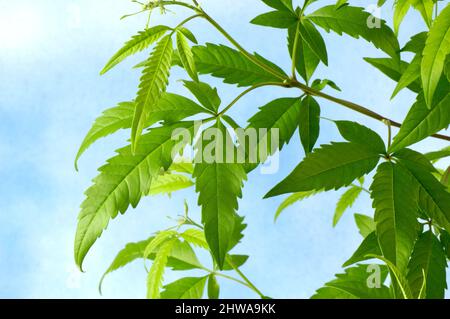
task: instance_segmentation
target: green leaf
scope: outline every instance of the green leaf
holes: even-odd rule
[[[415,241],[417,237],[417,207],[418,187],[410,173],[399,165],[386,162],[379,166],[373,182],[371,186],[371,195],[375,212],[376,229],[381,249],[385,258],[389,260],[402,271],[405,270]]]
[[[350,121],[335,121],[335,122],[342,137],[348,141],[354,143],[359,144],[360,146],[368,148],[380,154],[386,154],[386,148],[383,140],[377,133],[370,129],[358,123]]]
[[[372,171],[376,166],[379,160],[379,155],[375,152],[363,147],[355,143],[333,143],[330,145],[324,145],[320,148],[307,155],[305,159],[297,166],[291,174],[268,193],[265,198],[283,194],[303,191],[339,189],[340,187],[347,186],[356,179]]]
[[[234,267],[238,268],[245,264],[249,257],[250,256],[244,255],[227,255],[224,265],[223,270],[226,271],[230,271],[234,270]]]
[[[366,237],[376,229],[376,225],[372,217],[360,214],[355,214],[354,216],[355,220],[355,224],[356,223],[360,233],[364,238]]]
[[[214,274],[210,274],[208,277],[208,298],[211,299],[219,299],[220,291],[220,287]]]
[[[149,192],[152,179],[158,176],[161,168],[167,170],[171,163],[171,150],[175,142],[171,139],[173,130],[177,128],[183,128],[192,129],[194,125],[192,121],[171,126],[153,129],[142,137],[133,156],[130,145],[117,151],[118,155],[109,160],[107,164],[99,169],[100,175],[94,179],[94,184],[86,192],[86,198],[81,207],[81,211],[78,218],[78,224],[75,241],[75,259],[77,264],[81,269],[83,260],[90,248],[108,225],[110,219],[126,211],[129,205],[136,208],[141,197]]]
[[[383,20],[380,21],[381,27],[379,28],[370,28],[367,22],[371,17],[370,13],[364,11],[363,8],[348,6],[343,6],[338,9],[336,9],[335,5],[330,5],[321,8],[305,17],[328,32],[332,30],[341,36],[343,32],[355,38],[361,37],[368,41],[373,43],[376,47],[382,50],[392,57],[398,59],[399,45],[394,33]]]
[[[413,298],[411,290],[408,282],[406,278],[403,274],[402,272],[397,266],[387,259],[381,256],[373,255],[368,255],[369,258],[376,258],[386,263],[387,267],[388,266],[391,273],[391,280],[396,283],[399,289],[402,294],[402,298],[405,299],[411,299]]]
[[[165,243],[177,237],[177,232],[174,230],[168,230],[164,231],[158,232],[153,240],[149,242],[149,243],[145,248],[143,256],[144,259],[147,259],[152,253],[156,253],[159,248]]]
[[[426,153],[425,156],[428,160],[433,161],[435,161],[450,156],[450,146],[448,146],[438,151]]]
[[[239,86],[250,86],[261,83],[279,81],[278,77],[272,74],[250,61],[238,51],[223,45],[218,45],[207,43],[206,46],[196,46],[192,48],[198,72],[201,74],[211,74],[212,76],[224,79],[224,82],[230,84],[236,84]],[[255,54],[255,58],[264,63],[268,64],[278,72],[281,77],[288,77],[281,69],[260,56]]]
[[[209,250],[209,246],[208,245],[203,231],[196,229],[188,229],[179,235],[185,240],[193,245]]]
[[[432,20],[433,11],[436,0],[408,0],[413,7],[417,10],[419,11],[422,16],[428,27],[431,26],[432,22],[433,18]]]
[[[428,34],[427,32],[421,32],[417,34],[411,37],[411,38],[401,50],[403,52],[422,53],[423,50],[425,46],[425,44]]]
[[[178,54],[183,65],[188,74],[193,80],[198,82],[199,80],[194,59],[193,54],[186,37],[183,32],[177,30],[177,35],[176,39]]]
[[[298,17],[294,13],[286,11],[272,11],[260,15],[251,20],[250,23],[257,25],[266,26],[276,28],[282,28],[280,29],[288,28],[297,23]]]
[[[188,177],[184,175],[178,174],[163,174],[155,179],[152,183],[150,188],[149,195],[168,194],[184,189],[188,188],[194,185],[193,181]]]
[[[450,5],[447,5],[441,12],[434,22],[430,29],[423,53],[423,57],[421,67],[421,75],[424,92],[425,100],[428,107],[432,107],[433,97],[441,77],[447,55],[450,54]]]
[[[313,149],[318,139],[320,131],[320,116],[321,110],[319,105],[315,99],[310,96],[308,96],[301,101],[299,113],[299,131],[300,137],[305,153],[310,153]]]
[[[221,103],[221,100],[217,92],[217,88],[212,88],[209,84],[201,82],[184,81],[185,86],[197,99],[205,108],[215,113],[217,112],[219,107]]]
[[[292,0],[262,0],[265,4],[275,9],[285,11],[289,11],[293,12]]]
[[[394,25],[394,30],[395,34],[398,34],[400,26],[405,16],[408,12],[411,6],[410,0],[396,0],[395,4],[393,21]]]
[[[98,117],[84,139],[78,151],[75,161],[75,167],[78,172],[78,161],[82,154],[96,141],[101,138],[109,135],[121,129],[130,128],[133,116],[135,106],[135,102],[122,102],[115,107],[105,110],[100,117]]]
[[[158,40],[171,28],[161,25],[144,30],[140,32],[127,42],[125,44],[109,61],[103,69],[100,74],[104,74],[118,64],[128,57],[145,49]]]
[[[347,267],[356,263],[364,261],[372,258],[367,256],[371,254],[374,255],[381,255],[381,251],[375,231],[366,236],[361,244],[352,256],[352,257],[343,264],[343,267]]]
[[[405,70],[400,78],[396,87],[391,97],[391,99],[395,97],[401,90],[416,82],[420,77],[420,74],[421,58],[420,54],[417,54]]]
[[[169,240],[162,244],[157,252],[153,263],[148,274],[147,281],[147,299],[160,299],[160,290],[162,286],[163,277],[170,253],[177,239],[175,238],[170,240]]]
[[[351,268],[347,268],[343,274],[337,274],[335,280],[326,283],[324,287],[317,290],[315,295],[310,298],[315,299],[391,299],[389,288],[382,284],[386,279],[388,272],[387,267],[379,265],[380,271],[380,287],[369,287],[369,283],[371,272],[368,265],[361,264]]]
[[[413,165],[417,166],[426,171],[432,173],[437,171],[434,167],[426,157],[420,153],[410,149],[403,149],[393,154],[393,156],[397,157],[397,158],[402,160],[402,162],[406,163],[410,163]]]
[[[132,126],[131,142],[132,142],[133,151],[136,151],[137,144],[143,130],[146,126],[147,121],[152,110],[158,103],[163,93],[166,89],[168,83],[169,73],[171,66],[171,62],[173,51],[172,41],[170,36],[166,36],[157,44],[150,57],[149,62],[143,71],[136,99],[136,106]]]
[[[166,285],[161,293],[161,299],[201,299],[203,295],[206,283],[208,276],[202,277],[188,277],[180,279],[170,284]]]
[[[336,9],[338,9],[343,6],[348,4],[348,0],[337,0],[336,4],[335,5]]]
[[[330,80],[326,79],[320,80],[322,79],[315,79],[311,85],[311,89],[312,88],[316,90],[321,91],[327,86],[328,86],[338,91],[342,91],[341,90],[336,84],[336,83]]]
[[[445,295],[445,291],[447,287],[446,282],[446,269],[447,265],[445,253],[439,241],[431,231],[427,231],[426,233],[421,234],[416,243],[408,267],[407,279],[410,285],[414,297],[418,297],[424,282],[426,279],[426,291],[425,296],[429,299],[443,299]]]
[[[394,152],[413,144],[414,144],[432,135],[449,126],[450,120],[450,113],[448,109],[450,101],[450,92],[442,101],[430,109],[427,107],[422,95],[419,96],[417,100],[408,113],[399,132],[395,137],[389,151]]]
[[[450,235],[447,231],[443,230],[442,229],[440,236],[440,241],[443,247],[446,254],[447,259],[450,259]]]
[[[305,81],[309,81],[319,64],[320,60],[310,47],[296,31],[298,27],[291,27],[288,31],[288,47],[291,58],[293,57],[293,51],[295,39],[297,38],[297,51],[295,59],[296,63],[296,69]]]
[[[225,156],[230,150],[224,146],[225,141],[221,140],[216,136],[214,141],[207,145],[214,145],[216,157],[211,163],[206,162],[204,158],[202,162],[196,164],[193,177],[196,178],[196,190],[199,194],[198,204],[202,207],[202,223],[204,224],[205,236],[212,254],[220,269],[222,270],[226,255],[232,246],[236,222],[236,211],[238,208],[238,200],[242,195],[242,188],[244,180],[246,180],[246,174],[241,164],[220,162],[216,155],[221,153]],[[217,128],[225,137],[226,129],[222,123],[217,122]]]
[[[181,32],[187,39],[195,44],[198,44],[198,42],[194,34],[188,29],[184,27],[178,27],[177,30],[177,32]]]
[[[419,207],[429,216],[442,227],[450,231],[450,193],[447,192],[445,188],[429,171],[425,170],[420,166],[410,161],[406,161],[401,159],[399,163],[405,165],[414,178],[419,187]]]
[[[302,192],[294,193],[287,197],[279,206],[275,214],[274,221],[276,222],[279,217],[284,210],[295,203],[299,202],[318,193],[320,193],[316,191],[305,191],[307,192]]]
[[[333,227],[335,227],[346,210],[352,207],[354,203],[359,196],[363,188],[359,187],[351,187],[341,196],[337,204],[335,212],[333,219]]]
[[[378,69],[384,74],[396,82],[400,81],[402,75],[408,67],[409,63],[402,61],[399,62],[394,59],[390,58],[364,58],[365,61],[369,63],[373,66]],[[417,80],[407,86],[409,89],[414,92],[418,93],[421,89],[420,81]]]
[[[307,43],[317,57],[326,65],[328,65],[328,58],[326,46],[324,41],[320,33],[310,21],[306,20],[301,20],[299,27],[300,34],[305,43]]]

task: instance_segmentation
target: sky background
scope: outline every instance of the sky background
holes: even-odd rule
[[[129,211],[112,222],[87,256],[84,266],[86,273],[79,273],[73,259],[73,243],[80,203],[98,167],[114,154],[114,150],[126,144],[129,132],[122,132],[102,140],[88,150],[79,162],[80,172],[75,172],[73,162],[77,149],[93,121],[104,109],[134,98],[140,74],[130,67],[146,58],[148,52],[134,56],[101,78],[99,72],[108,59],[134,34],[145,27],[146,14],[119,21],[122,15],[140,10],[138,6],[127,0],[31,0],[12,1],[0,0],[0,287],[0,298],[99,298],[97,287],[99,279],[117,252],[129,242],[145,239],[152,233],[174,224],[167,216],[175,217],[183,212],[183,200],[187,199],[194,217],[198,217],[197,196],[192,189],[175,194],[170,200],[163,196],[143,198],[138,209]],[[244,199],[240,201],[239,213],[245,216],[248,224],[243,241],[233,252],[251,255],[243,270],[262,292],[276,298],[307,298],[340,271],[342,264],[362,241],[353,220],[353,213],[373,214],[368,196],[363,194],[351,210],[346,213],[336,228],[331,227],[335,205],[342,191],[322,194],[295,205],[284,212],[277,223],[273,224],[273,216],[283,197],[262,200],[262,196],[293,169],[304,156],[297,133],[281,155],[280,170],[274,175],[251,174],[244,188]],[[343,90],[333,94],[366,106],[401,122],[415,97],[405,89],[392,101],[388,100],[396,84],[363,61],[363,57],[384,57],[382,53],[364,41],[322,32],[328,45],[329,68],[319,67],[316,77],[333,79]],[[255,16],[269,10],[260,0],[225,1],[217,0],[203,0],[204,8],[250,51],[256,50],[288,71],[290,66],[285,31],[255,26],[247,23]],[[135,263],[110,275],[104,282],[104,298],[141,298],[145,296],[145,270],[141,261]],[[280,89],[262,89],[245,97],[230,112],[242,126],[258,108],[279,97],[296,96],[299,92]],[[386,137],[387,131],[383,124],[321,99],[323,117],[360,121]],[[228,43],[204,21],[193,21],[188,26],[201,42]],[[411,12],[402,26],[400,34],[401,45],[412,35],[425,29],[418,14]],[[254,293],[229,282],[220,280],[222,297],[254,298]],[[218,80],[204,76],[201,78],[217,86],[224,105],[243,90],[223,84]],[[334,125],[322,120],[321,144],[341,140]],[[175,26],[187,14],[183,10],[162,17],[153,16],[152,24],[166,23]],[[188,94],[177,80],[187,78],[180,69],[173,69],[169,92]],[[420,151],[434,150],[447,145],[436,140],[428,139],[415,146]],[[387,6],[380,11],[383,18],[391,21],[391,7]],[[179,278],[180,274],[167,272],[166,283]],[[356,5],[367,6],[369,1],[353,1]],[[317,1],[324,4],[336,1]]]

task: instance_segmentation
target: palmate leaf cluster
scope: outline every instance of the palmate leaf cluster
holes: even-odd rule
[[[270,10],[252,19],[251,24],[278,29],[286,38],[286,57],[291,59],[293,70],[286,71],[257,53],[248,52],[196,3],[157,0],[144,6],[145,13],[160,7],[164,13],[167,6],[182,6],[193,14],[174,27],[162,25],[147,27],[131,38],[110,60],[101,72],[106,73],[130,56],[143,51],[148,51],[149,57],[135,67],[142,73],[136,95],[129,100],[106,110],[97,118],[80,146],[75,165],[86,150],[98,140],[123,129],[130,130],[130,144],[122,148],[101,167],[81,206],[75,240],[75,260],[80,269],[87,254],[113,218],[137,206],[143,197],[170,193],[190,188],[198,194],[201,222],[195,222],[185,213],[173,228],[156,232],[149,239],[126,245],[107,270],[104,276],[136,260],[141,260],[147,269],[147,298],[202,298],[206,291],[209,298],[218,298],[220,294],[218,277],[231,278],[223,273],[234,270],[243,279],[230,278],[251,289],[261,297],[266,298],[239,270],[249,256],[231,254],[231,250],[242,240],[245,227],[239,208],[245,182],[257,167],[295,138],[299,139],[305,156],[290,174],[267,192],[266,198],[289,194],[275,214],[276,221],[289,206],[323,192],[342,190],[331,224],[336,227],[347,210],[351,209],[361,195],[372,201],[373,217],[355,213],[355,220],[363,239],[356,251],[343,265],[344,271],[317,291],[313,298],[443,298],[447,288],[446,271],[450,248],[450,170],[438,168],[438,161],[450,155],[449,147],[423,154],[413,149],[415,144],[433,136],[449,141],[445,135],[436,135],[450,125],[450,4],[446,1],[422,0],[398,0],[391,3],[394,9],[393,27],[348,1],[331,1],[327,4],[314,0],[304,0],[301,7],[295,7],[291,0],[261,0]],[[417,96],[412,106],[404,106],[407,114],[393,139],[391,127],[396,123],[363,107],[325,93],[341,91],[331,79],[321,79],[314,76],[317,68],[334,65],[327,51],[327,35],[330,31],[342,36],[352,45],[350,37],[369,42],[380,51],[380,57],[364,57],[365,61],[394,81],[392,99],[405,88]],[[266,134],[258,134],[256,146],[231,136],[230,131],[242,127],[226,113],[247,93],[266,86],[301,89],[297,97],[280,97],[259,107],[242,128],[266,129]],[[317,145],[321,132],[322,110],[327,100],[386,123],[386,138],[362,124],[347,120],[332,120],[343,140]],[[173,155],[177,143],[172,134],[179,129],[189,132],[191,137],[177,151],[181,157],[189,147],[198,153],[206,146],[214,149],[214,161],[176,161]],[[186,26],[192,19],[202,19],[226,38],[230,44],[212,43],[201,44]],[[411,10],[417,10],[425,22],[423,32],[411,36],[411,40],[401,46],[397,36],[402,22]],[[246,90],[228,105],[223,102],[217,89],[202,80],[205,74]],[[175,66],[185,70],[184,84],[186,96],[170,93],[170,72]],[[169,284],[164,284],[164,274],[167,269],[184,272],[194,270],[203,272],[202,276],[187,276]],[[203,266],[196,254],[201,248],[211,255],[211,267]],[[276,149],[264,143],[264,139],[271,136],[271,129],[279,129]],[[206,128],[213,128],[227,138],[223,140],[206,137]],[[222,161],[231,152],[244,154],[244,161]],[[379,1],[378,6],[389,5],[390,1]]]

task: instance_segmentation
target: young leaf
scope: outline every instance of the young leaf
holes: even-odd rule
[[[211,299],[219,299],[220,289],[220,287],[214,274],[210,274],[208,277],[208,298]]]
[[[154,261],[150,270],[148,274],[147,281],[147,299],[160,299],[160,290],[162,286],[163,277],[170,253],[177,239],[174,238],[163,243],[156,254]]]
[[[423,52],[423,57],[421,67],[421,74],[426,104],[429,108],[431,108],[435,91],[441,77],[447,55],[450,54],[450,5],[447,5],[438,16],[431,27]]]
[[[222,153],[224,160],[226,154],[232,150],[224,145],[225,141],[226,129],[221,122],[217,122],[217,130],[222,133],[223,138],[221,139],[216,136],[214,141],[212,142],[215,149],[216,158],[210,163],[203,161],[195,165],[194,173],[193,177],[196,178],[196,190],[199,194],[198,204],[202,207],[202,223],[204,224],[205,236],[212,254],[220,269],[222,270],[226,255],[232,246],[236,223],[236,211],[238,208],[238,200],[242,195],[242,188],[246,175],[242,165],[235,163],[227,163],[218,159],[216,155]]]
[[[402,22],[405,16],[408,12],[411,6],[410,0],[396,0],[394,10],[394,15],[393,19],[394,29],[395,34],[398,35],[399,29]]]
[[[399,44],[393,32],[382,19],[380,22],[381,26],[380,28],[370,28],[368,25],[368,21],[371,17],[370,13],[363,11],[363,8],[348,6],[343,6],[338,9],[336,9],[335,5],[330,5],[321,8],[305,17],[328,32],[332,30],[341,36],[343,32],[355,38],[361,37],[368,41],[373,43],[376,47],[382,50],[392,57],[398,60]]]
[[[104,74],[122,61],[126,58],[145,49],[158,40],[171,28],[161,25],[144,30],[138,33],[137,35],[133,36],[131,40],[125,43],[124,47],[119,50],[110,60],[103,69],[100,74]]]
[[[381,251],[375,231],[366,236],[361,244],[352,256],[352,257],[343,264],[343,267],[347,267],[356,263],[364,261],[372,258],[367,256],[371,254],[374,255],[381,255]]]
[[[328,65],[328,58],[326,46],[324,41],[320,33],[310,21],[306,20],[302,20],[299,27],[300,34],[304,42],[308,44],[309,48],[311,48],[315,55],[326,65]]]
[[[427,283],[425,288],[426,290],[425,296],[429,299],[443,299],[445,295],[445,291],[447,287],[446,282],[446,269],[447,265],[445,253],[439,241],[431,231],[427,231],[426,233],[421,234],[416,243],[408,267],[407,279],[411,288],[414,297],[418,297],[425,279]]]
[[[370,129],[358,123],[349,121],[335,121],[336,126],[337,126],[340,133],[343,138],[350,142],[358,144],[362,147],[366,147],[380,154],[386,154],[386,148],[383,140],[377,133]]]
[[[161,293],[161,299],[201,299],[204,293],[204,290],[208,276],[203,277],[188,277],[180,279],[170,284],[166,285]]]
[[[352,207],[354,203],[360,194],[363,188],[359,187],[351,187],[341,196],[337,204],[335,212],[333,219],[333,227],[335,227],[346,210]]]
[[[146,126],[147,121],[152,109],[157,105],[163,93],[166,89],[168,83],[169,73],[171,66],[171,62],[173,51],[172,40],[170,36],[165,36],[156,46],[150,57],[149,62],[143,71],[136,99],[136,106],[132,126],[131,142],[134,151],[136,150],[137,144],[143,130]]]
[[[381,249],[385,258],[389,260],[402,271],[405,270],[415,241],[417,237],[417,207],[418,187],[410,173],[399,165],[386,162],[379,166],[371,187],[371,195],[375,212],[376,230]]]
[[[434,7],[436,0],[409,0],[409,1],[414,8],[419,11],[422,16],[428,27],[430,27],[432,23],[432,16]]]
[[[199,80],[194,59],[193,54],[186,37],[183,32],[177,30],[177,35],[176,39],[178,54],[182,63],[184,68],[188,74],[194,81],[198,82]]]
[[[219,107],[221,103],[221,100],[217,92],[217,88],[212,88],[209,84],[201,82],[184,81],[185,86],[197,99],[205,108],[215,113],[217,112]]]
[[[293,12],[285,11],[270,11],[272,12],[265,13],[258,16],[251,20],[252,24],[271,27],[275,28],[279,28],[283,29],[288,28],[297,23],[298,18]]]
[[[148,195],[169,194],[169,195],[174,192],[191,187],[194,185],[193,181],[188,177],[184,175],[178,174],[171,174],[170,173],[161,175],[154,180],[151,185]]]
[[[291,58],[293,57],[293,52],[294,44],[297,37],[297,50],[295,58],[296,65],[296,69],[305,81],[309,81],[321,61],[309,46],[303,39],[300,34],[297,34],[297,27],[291,27],[288,31],[288,47]]]
[[[303,191],[339,189],[340,187],[347,186],[356,179],[372,171],[376,166],[379,160],[379,155],[374,151],[362,147],[358,144],[354,143],[333,143],[330,145],[324,145],[320,148],[307,155],[305,159],[297,166],[291,174],[268,193],[265,198],[271,197],[283,194]]]
[[[280,205],[277,210],[275,214],[274,221],[276,222],[279,217],[284,210],[288,207],[292,205],[297,202],[299,202],[320,192],[312,191],[305,191],[307,192],[302,192],[294,193],[287,197]]]
[[[299,113],[299,131],[300,137],[305,153],[310,153],[313,149],[316,143],[319,136],[320,130],[320,116],[321,110],[319,105],[315,99],[310,96],[308,96],[301,101]]]
[[[315,79],[311,85],[311,89],[312,88],[316,90],[321,91],[327,86],[328,86],[338,91],[342,91],[341,90],[336,84],[336,83],[330,80],[326,79],[320,80],[321,79]]]
[[[448,106],[450,102],[450,92],[445,98],[431,109],[427,107],[422,95],[419,96],[417,100],[408,113],[399,132],[395,137],[393,142],[389,150],[390,152],[394,152],[420,141],[427,137],[440,131],[448,126],[450,122],[450,113],[448,110]]]
[[[218,45],[207,43],[206,46],[196,46],[192,48],[198,72],[201,74],[211,74],[212,76],[224,79],[224,82],[230,84],[236,84],[239,86],[250,86],[261,83],[279,81],[279,77],[276,76],[250,61],[238,51],[223,45]],[[278,72],[281,77],[288,77],[281,69],[260,56],[255,54],[255,58],[264,63],[268,64]]]
[[[209,246],[208,245],[203,231],[196,229],[188,229],[179,235],[185,240],[193,245],[209,250]]]
[[[398,82],[398,83],[391,97],[391,99],[395,97],[402,89],[407,87],[416,81],[420,78],[420,69],[421,61],[422,59],[420,54],[417,54],[413,59],[406,69],[404,71]]]
[[[175,142],[171,139],[173,130],[181,127],[191,129],[195,126],[192,121],[171,126],[153,129],[142,137],[133,156],[130,145],[117,151],[118,155],[109,160],[107,164],[99,169],[100,175],[94,179],[94,184],[86,192],[86,198],[81,207],[75,241],[75,259],[77,264],[81,269],[83,260],[90,248],[108,225],[110,219],[116,217],[119,213],[125,213],[129,205],[136,207],[141,197],[149,192],[152,179],[158,176],[161,168],[167,170],[171,163],[171,150]]]
[[[379,265],[380,273],[380,287],[371,287],[369,283],[371,272],[367,265],[360,264],[354,267],[347,268],[343,274],[337,274],[335,280],[326,283],[324,287],[317,290],[315,295],[310,298],[315,299],[390,299],[391,295],[388,287],[387,287],[382,283],[387,279],[388,271],[386,267]]]
[[[149,242],[149,244],[145,247],[143,257],[145,259],[147,259],[151,254],[156,253],[159,248],[165,243],[175,238],[176,238],[177,232],[174,230],[168,230],[164,231],[158,232],[153,240]]]
[[[366,237],[376,229],[376,225],[372,217],[360,214],[354,214],[355,222],[358,228],[360,233],[364,238]]]

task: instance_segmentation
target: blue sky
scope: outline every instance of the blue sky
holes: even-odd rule
[[[128,242],[147,238],[151,233],[171,225],[168,215],[174,217],[183,212],[183,200],[187,198],[194,216],[198,216],[197,199],[193,189],[175,194],[171,200],[163,196],[143,199],[139,208],[115,219],[86,258],[84,275],[78,272],[73,260],[73,242],[79,204],[97,169],[115,150],[126,143],[128,132],[123,132],[103,140],[91,148],[80,161],[80,172],[75,172],[73,162],[78,146],[95,118],[106,108],[134,98],[140,73],[130,68],[148,53],[135,56],[101,78],[99,71],[112,54],[132,35],[145,26],[146,16],[139,16],[120,21],[121,15],[135,11],[139,7],[126,0],[85,0],[59,1],[41,0],[1,1],[0,5],[0,195],[0,297],[15,298],[98,298],[97,285],[102,274],[118,251]],[[288,174],[304,155],[296,135],[282,154],[280,171],[273,175],[252,174],[245,188],[239,211],[249,224],[242,243],[235,251],[252,255],[243,270],[264,293],[280,298],[306,298],[336,273],[361,240],[354,224],[352,212],[372,215],[370,200],[364,194],[334,230],[331,226],[334,206],[342,191],[325,193],[288,208],[277,224],[273,224],[273,215],[282,198],[260,199],[270,188]],[[369,44],[346,36],[324,34],[329,51],[329,68],[320,67],[316,77],[333,79],[344,91],[334,94],[359,103],[399,121],[403,119],[414,98],[410,92],[404,91],[393,101],[388,100],[395,84],[363,61],[362,57],[380,57],[384,55]],[[287,70],[290,64],[285,46],[286,36],[283,31],[250,25],[246,22],[268,9],[258,0],[229,1],[203,0],[204,8],[251,51],[256,50]],[[137,262],[105,279],[104,296],[112,298],[145,297],[145,271],[142,263]],[[264,89],[244,97],[230,113],[242,124],[261,106],[278,97],[295,96],[298,92],[279,89]],[[384,125],[326,101],[320,101],[323,117],[361,121],[385,137],[387,133]],[[201,42],[228,43],[205,22],[195,20],[188,25]],[[402,43],[424,27],[418,15],[411,13],[402,27],[400,35]],[[241,90],[206,76],[202,78],[217,86],[224,103],[231,101]],[[256,297],[252,292],[222,280],[222,297]],[[333,125],[323,120],[320,144],[340,139]],[[173,70],[170,92],[187,93],[176,80],[187,78],[180,70]],[[183,14],[180,10],[180,15],[170,14],[162,18],[154,16],[153,24],[164,22],[175,26]],[[445,145],[438,141],[429,139],[416,146],[421,151],[436,149]],[[392,20],[388,5],[381,13],[383,18]],[[167,282],[178,278],[179,274],[169,272],[166,276]],[[365,7],[368,1],[353,1]]]

